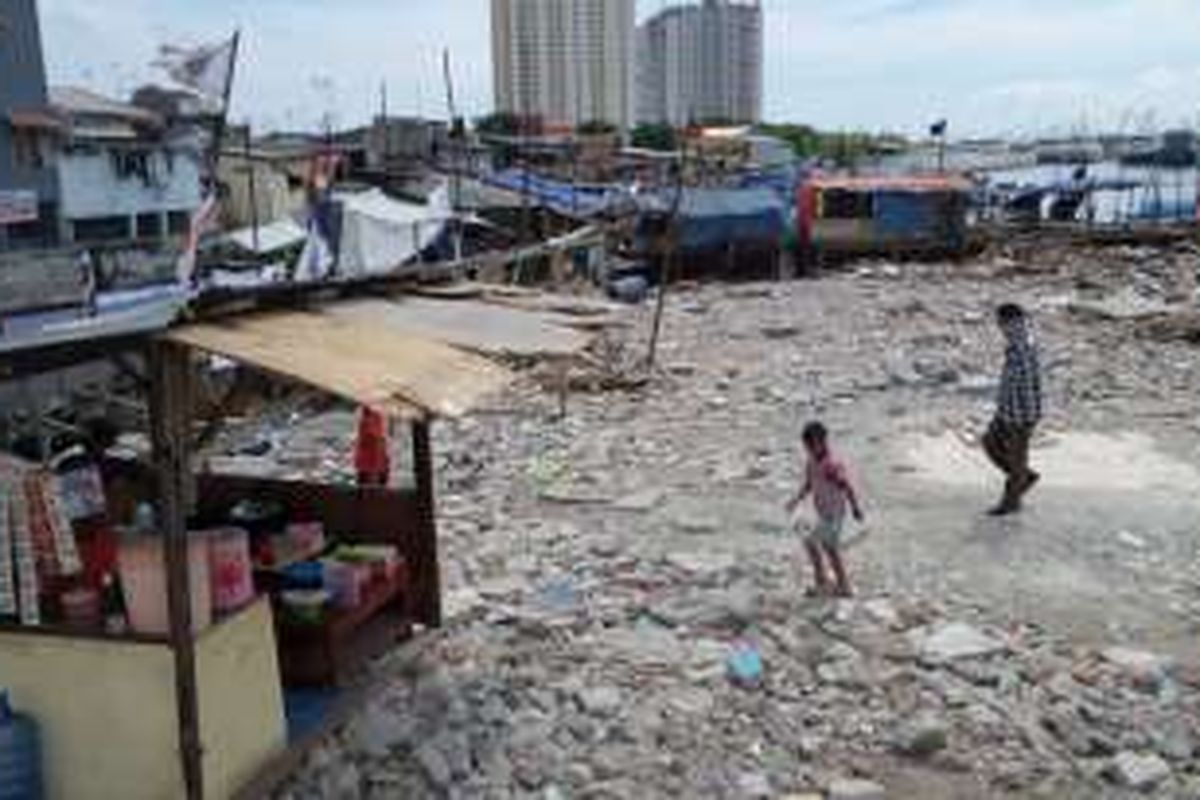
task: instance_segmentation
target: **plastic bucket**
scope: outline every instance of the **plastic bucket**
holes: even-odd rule
[[[163,539],[159,537],[138,537],[121,541],[118,551],[118,562],[124,597],[132,630],[138,633],[164,635],[170,631],[167,598],[165,565],[163,555]],[[206,537],[192,534],[188,542],[189,582],[191,597],[191,616],[193,633],[199,633],[208,627],[211,621],[211,595],[209,561],[209,544]]]

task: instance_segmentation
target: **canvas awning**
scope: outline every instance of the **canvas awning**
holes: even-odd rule
[[[399,332],[364,319],[350,318],[320,311],[287,311],[266,313],[180,327],[166,333],[164,338],[317,387],[396,417],[458,416],[467,412],[488,395],[502,388],[510,379],[511,373],[487,359],[431,339]]]

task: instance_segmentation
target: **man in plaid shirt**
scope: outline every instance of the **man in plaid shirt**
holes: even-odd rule
[[[1038,352],[1030,331],[1026,313],[1020,306],[1009,303],[998,307],[997,322],[1006,339],[1007,346],[995,417],[983,439],[984,449],[991,460],[1007,477],[1003,499],[990,513],[996,516],[1010,515],[1020,510],[1022,498],[1040,480],[1040,475],[1031,469],[1029,463],[1030,441],[1042,414],[1041,379]]]

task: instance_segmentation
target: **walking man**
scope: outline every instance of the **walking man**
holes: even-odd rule
[[[1006,340],[1006,352],[995,417],[983,439],[983,446],[989,458],[1007,477],[1002,499],[989,513],[994,516],[1006,516],[1020,511],[1023,498],[1042,477],[1029,466],[1030,441],[1042,414],[1041,381],[1038,351],[1030,329],[1028,316],[1023,308],[1013,303],[1007,303],[997,308],[997,322]]]

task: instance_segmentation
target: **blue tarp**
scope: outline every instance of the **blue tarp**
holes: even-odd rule
[[[512,191],[527,196],[532,203],[544,206],[562,215],[583,218],[591,217],[606,212],[628,195],[617,186],[580,186],[554,180],[518,169],[509,169],[484,176],[482,180],[487,184]]]
[[[881,239],[890,242],[898,240],[917,240],[927,238],[946,227],[945,221],[946,213],[944,199],[940,194],[882,191],[875,194],[875,221],[877,233]]]
[[[774,245],[780,242],[785,230],[787,206],[772,189],[746,189],[688,189],[683,191],[678,211],[679,248],[686,251],[701,251],[722,249],[728,245]],[[638,238],[643,250],[652,249],[649,216],[669,212],[674,198],[668,191],[649,198],[643,205],[643,213],[638,226]]]

